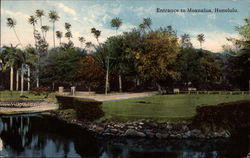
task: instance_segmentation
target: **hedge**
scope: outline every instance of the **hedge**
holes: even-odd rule
[[[66,96],[61,96],[57,95],[56,98],[59,105],[59,109],[70,109],[74,108],[74,104],[72,103],[74,103],[73,99],[74,101],[74,97]]]
[[[250,121],[249,117],[250,109],[249,100],[241,100],[243,101],[238,101],[226,103],[222,103],[217,105],[211,106],[198,106],[196,109],[196,114],[192,121],[192,125],[199,128],[204,129],[208,128],[209,129],[226,129],[231,131],[232,132],[236,132],[240,130],[249,130],[250,125]]]
[[[104,114],[104,113],[101,106],[102,104],[102,102],[97,101],[90,99],[86,99],[76,98],[68,96],[56,96],[59,105],[59,109],[73,109],[76,111],[77,117],[77,118],[85,120],[89,120],[92,121],[100,118],[105,115]]]

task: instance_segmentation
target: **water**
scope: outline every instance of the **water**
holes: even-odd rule
[[[243,157],[247,155],[249,145],[247,137],[241,137],[232,139],[202,140],[157,140],[135,139],[127,139],[96,137],[80,128],[76,126],[67,124],[52,117],[39,115],[21,115],[17,116],[0,117],[0,157],[28,157],[32,158],[41,157],[69,157],[75,158],[79,157],[88,158],[232,158]]]

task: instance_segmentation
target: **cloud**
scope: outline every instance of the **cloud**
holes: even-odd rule
[[[58,8],[63,10],[64,12],[72,15],[76,15],[76,11],[73,9],[67,6],[62,3],[53,2],[49,1],[47,1],[47,3],[53,6],[58,7]]]
[[[206,16],[209,18],[207,19],[215,20],[216,19],[216,15],[214,14],[210,14]]]
[[[12,11],[2,8],[1,7],[1,11],[2,17],[4,15],[11,16],[15,19],[17,19],[28,20],[26,19],[30,16],[22,12],[16,12]]]
[[[134,13],[137,17],[142,18],[146,16],[144,15],[150,16],[157,15],[155,14],[156,10],[155,8],[157,8],[152,6],[150,7],[137,7],[131,6],[133,7],[127,7],[128,11],[130,11]]]
[[[238,35],[235,33],[229,33],[221,30],[215,31],[206,31],[202,30],[204,31],[186,31],[192,36],[191,41],[193,44],[195,48],[200,48],[200,44],[197,39],[196,36],[201,33],[203,33],[205,36],[205,41],[202,45],[202,48],[208,50],[215,52],[218,52],[222,50],[222,45],[228,44],[230,45],[231,43],[225,38],[231,37],[238,38]]]
[[[181,17],[185,17],[185,13],[183,12],[176,12],[175,14]]]

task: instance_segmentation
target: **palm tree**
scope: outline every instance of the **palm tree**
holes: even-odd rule
[[[7,26],[10,28],[12,28],[18,41],[21,46],[22,46],[21,42],[16,32],[15,28],[16,24],[17,24],[15,19],[11,18],[7,18]]]
[[[98,43],[99,44],[100,44],[99,41],[99,39],[98,39],[101,34],[101,31],[94,28],[91,29],[91,34],[92,32],[95,37]]]
[[[68,31],[70,31],[71,25],[70,23],[65,23],[65,29]]]
[[[59,20],[59,18],[60,18],[56,12],[57,11],[50,11],[48,15],[50,19],[50,22],[54,23],[53,24],[53,43],[55,49],[55,22]]]
[[[143,21],[143,25],[145,26],[152,31],[151,27],[152,23],[152,22],[151,18],[144,18]]]
[[[35,14],[36,12],[36,16],[39,20],[40,18],[40,24],[41,30],[43,37],[43,39],[45,39],[44,30],[41,28],[43,27],[42,22],[42,16],[44,16],[45,15],[43,10],[38,10],[40,9],[36,10]]]
[[[61,44],[61,38],[63,37],[63,33],[60,31],[56,31],[56,36],[58,40],[59,38],[60,46]]]
[[[180,43],[181,47],[186,48],[191,48],[192,47],[191,38],[190,40],[190,35],[185,33],[186,34],[181,35],[181,38]]]
[[[78,38],[81,44],[81,49],[83,45],[83,44],[85,41],[84,37],[80,37]]]
[[[122,20],[117,17],[113,19],[112,19],[110,23],[111,25],[111,27],[115,27],[116,29],[116,33],[117,35],[117,31],[122,24]]]
[[[33,25],[33,34],[35,42],[35,46],[37,42],[36,41],[36,36],[35,38],[36,34],[36,31],[35,26],[37,22],[37,20],[35,16],[30,16],[28,19],[29,24]]]
[[[197,37],[197,39],[200,43],[200,47],[202,50],[202,44],[205,40],[204,34],[198,34]]]
[[[115,27],[116,29],[116,34],[117,36],[117,32],[118,28],[122,25],[122,23],[121,19],[117,18],[113,19],[111,21],[111,27]],[[122,92],[122,83],[121,72],[120,69],[118,74],[119,82],[119,91]],[[107,83],[109,79],[109,73],[107,70],[106,74],[106,89],[109,83]],[[108,63],[109,61],[109,55],[108,57]],[[108,70],[110,69],[106,69]],[[109,66],[109,63],[108,64]]]
[[[140,24],[139,23],[139,27],[141,31],[141,32],[145,33],[145,29],[146,27],[144,23]]]
[[[13,88],[13,83],[14,71],[14,67],[17,71],[17,77],[18,75],[18,70],[20,66],[20,59],[17,54],[22,50],[15,48],[18,46],[14,47],[13,47],[11,43],[11,47],[4,46],[4,50],[2,54],[1,53],[2,57],[1,56],[3,66],[1,67],[3,67],[3,71],[4,71],[8,68],[6,67],[10,67],[10,89],[12,92]],[[17,81],[17,86],[16,86],[18,90],[18,83]]]
[[[93,46],[93,43],[91,42],[86,42],[85,44],[85,48],[83,49],[89,48]]]
[[[41,29],[43,33],[44,37],[44,41],[46,38],[47,33],[49,30],[49,26],[45,25],[41,27]]]

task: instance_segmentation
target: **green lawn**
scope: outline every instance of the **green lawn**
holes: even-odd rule
[[[106,115],[101,119],[105,119],[121,121],[131,120],[146,119],[150,119],[160,121],[170,121],[175,122],[186,121],[195,115],[195,110],[196,106],[204,104],[209,105],[214,105],[220,103],[233,101],[240,100],[244,100],[249,98],[249,96],[245,94],[246,95],[235,95],[205,94],[190,94],[192,95],[184,94],[178,95],[157,95],[155,96],[142,98],[110,102],[103,102],[103,109]]]
[[[20,91],[0,91],[0,99],[20,99]],[[44,99],[45,95],[36,95],[31,93],[27,91],[24,91],[23,95],[27,97],[29,98],[27,99]],[[55,93],[53,92],[51,93],[49,93],[48,98],[45,99],[55,99]]]

